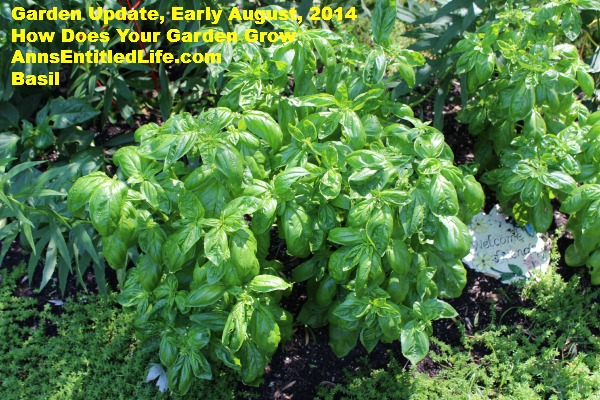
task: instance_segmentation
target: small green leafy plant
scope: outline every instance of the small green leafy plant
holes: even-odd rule
[[[453,155],[440,132],[412,117],[410,108],[392,101],[386,88],[387,66],[399,67],[397,74],[414,83],[412,67],[423,59],[412,51],[393,51],[385,46],[396,15],[392,2],[378,1],[374,14],[375,49],[360,52],[350,36],[345,41],[331,32],[276,22],[278,28],[298,31],[297,42],[276,44],[228,66],[230,79],[217,106],[195,117],[185,113],[171,117],[164,125],[148,124],[134,134],[140,145],[122,148],[112,158],[119,169],[113,178],[97,172],[79,179],[69,192],[68,205],[72,214],[89,219],[102,238],[102,254],[123,279],[120,303],[135,309],[137,330],[143,338],[160,342],[160,359],[168,369],[169,387],[185,393],[194,378],[211,379],[213,361],[237,371],[245,384],[258,384],[267,362],[280,343],[291,336],[292,316],[279,305],[282,296],[290,292],[289,274],[270,252],[272,232],[280,237],[290,255],[308,260],[292,271],[292,282],[308,281],[308,299],[298,319],[311,327],[329,324],[331,345],[339,357],[349,352],[359,340],[370,351],[380,341],[401,340],[404,354],[415,364],[427,354],[432,321],[457,315],[450,305],[437,297],[457,297],[467,281],[461,258],[469,252],[470,237],[466,224],[483,206],[483,190],[467,170],[453,166]],[[290,87],[289,73],[294,77],[294,87]],[[239,50],[250,50],[244,43]]]
[[[577,48],[566,41],[576,39],[582,31],[582,20],[577,6],[592,12],[600,10],[598,2],[560,2],[531,7],[511,6],[499,14],[497,19],[484,25],[474,33],[467,33],[452,51],[460,54],[457,63],[457,72],[465,75],[466,84],[461,89],[475,95],[460,115],[461,120],[468,124],[470,132],[477,136],[476,159],[486,171],[480,180],[495,189],[500,205],[521,224],[530,223],[537,232],[548,231],[553,220],[553,200],[564,202],[569,196],[570,202],[561,210],[571,213],[579,210],[586,205],[574,199],[579,184],[597,184],[599,177],[597,150],[598,146],[598,114],[591,114],[577,97],[579,89],[587,96],[594,96],[595,79],[588,73],[590,69],[580,58]],[[590,238],[597,235],[593,222],[596,217],[593,206],[586,208],[588,217],[572,216],[568,227],[578,239],[570,251],[568,260],[582,266],[596,247],[596,242]],[[590,257],[592,271],[597,263]],[[597,272],[593,272],[594,282],[598,282]]]
[[[90,224],[72,219],[65,200],[67,192],[76,178],[102,168],[104,164],[102,149],[93,147],[93,133],[84,130],[78,125],[88,121],[99,113],[80,99],[68,99],[58,98],[51,101],[36,114],[34,123],[22,120],[20,136],[9,132],[0,133],[0,171],[4,172],[0,180],[0,221],[4,222],[0,229],[0,239],[3,243],[0,258],[0,264],[7,253],[12,242],[18,238],[23,248],[31,253],[28,266],[30,283],[41,259],[45,260],[42,273],[41,288],[45,286],[57,270],[61,291],[65,290],[68,274],[75,274],[83,286],[82,276],[92,263],[100,290],[104,291],[104,262],[100,260],[95,250],[98,240]],[[47,161],[35,161],[55,153],[61,155]]]

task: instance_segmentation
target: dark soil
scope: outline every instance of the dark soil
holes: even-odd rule
[[[161,117],[151,113],[144,113],[142,114],[136,114],[132,116],[134,125],[133,127],[123,120],[119,121],[115,124],[107,123],[103,126],[98,125],[90,129],[94,134],[94,143],[97,145],[103,145],[112,139],[118,136],[134,132],[138,128],[143,125],[153,122],[161,125],[163,121],[162,121]]]

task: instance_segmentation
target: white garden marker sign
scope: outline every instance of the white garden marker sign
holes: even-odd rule
[[[472,242],[470,252],[463,260],[468,267],[483,273],[500,279],[504,282],[511,282],[528,277],[533,269],[545,271],[550,263],[550,239],[545,235],[529,232],[524,228],[518,227],[507,221],[508,217],[501,213],[500,207],[496,205],[488,215],[481,213],[473,218],[469,228],[472,238]]]

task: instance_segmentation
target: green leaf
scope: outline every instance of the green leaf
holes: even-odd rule
[[[155,225],[148,228],[141,229],[138,241],[139,245],[143,252],[149,255],[155,263],[162,263],[162,245],[167,241],[167,236],[163,229],[159,225]]]
[[[360,340],[366,350],[370,353],[378,343],[382,336],[382,332],[377,323],[375,323],[370,326],[363,328],[360,333]]]
[[[459,205],[456,190],[450,181],[441,175],[437,175],[433,181],[429,191],[430,201],[430,209],[434,214],[447,216],[456,215],[459,209]]]
[[[366,226],[366,232],[370,241],[381,257],[384,254],[388,248],[392,233],[394,218],[390,207],[386,205],[379,209],[374,210]]]
[[[258,259],[256,257],[258,243],[255,237],[249,229],[240,229],[230,235],[229,242],[229,246],[231,257],[231,263],[235,268],[236,275],[245,283],[259,273],[260,267]]]
[[[322,37],[317,37],[313,39],[313,43],[321,60],[326,67],[335,67],[336,59],[335,50],[328,40]],[[307,18],[305,14],[303,18]]]
[[[509,105],[509,111],[510,115],[514,121],[525,120],[532,111],[535,103],[535,93],[533,88],[528,87],[524,84],[522,84],[513,89],[513,91]]]
[[[315,302],[318,306],[327,307],[332,301],[337,293],[337,282],[327,274],[321,281],[314,296]]]
[[[106,236],[110,235],[115,232],[119,222],[122,210],[124,206],[127,197],[128,187],[122,182],[111,179],[102,183],[101,186],[97,187],[92,194],[89,201],[91,221],[94,227],[101,235]]]
[[[532,220],[532,224],[536,232],[545,232],[549,229],[554,217],[553,212],[553,208],[551,204],[548,196],[542,196],[541,200],[533,207]]]
[[[356,345],[359,335],[359,330],[350,330],[337,326],[333,324],[329,324],[329,342],[330,346],[338,358],[339,357],[343,357],[347,355]]]
[[[211,330],[220,332],[224,330],[228,315],[226,312],[221,311],[217,311],[209,312],[205,311],[199,314],[190,315],[190,320],[200,325],[201,326]]]
[[[564,192],[569,193],[573,191],[577,187],[577,183],[573,177],[566,173],[561,171],[550,171],[540,176],[539,180],[543,184],[552,188],[564,191]]]
[[[292,272],[292,282],[303,282],[309,279],[316,274],[319,268],[318,263],[318,258],[315,256],[294,268]]]
[[[173,165],[177,161],[189,152],[195,145],[197,140],[198,134],[197,132],[187,132],[185,133],[181,133],[177,135],[177,139],[173,142],[172,142],[166,155],[164,161],[164,167],[165,169]]]
[[[494,70],[495,63],[495,59],[493,53],[487,54],[480,53],[480,54],[475,65],[475,71],[478,83],[480,85],[484,83],[489,79],[492,74]],[[474,89],[469,91],[474,92]]]
[[[593,77],[588,73],[581,69],[577,69],[577,80],[580,86],[584,93],[588,96],[594,96],[595,85]]]
[[[113,158],[113,162],[124,172],[127,177],[133,176],[137,174],[141,175],[143,172],[143,168],[142,159],[138,153],[137,148],[132,146],[120,148],[114,155]]]
[[[136,265],[137,270],[139,275],[139,279],[142,286],[147,292],[153,291],[158,285],[163,275],[163,269],[162,263],[160,264],[153,262],[152,258],[147,254],[142,254],[138,259]]]
[[[178,207],[180,214],[182,218],[197,221],[204,217],[204,209],[200,201],[193,193],[188,191],[184,191],[178,198]]]
[[[171,368],[175,363],[179,355],[179,350],[172,335],[166,334],[162,336],[159,349],[159,356],[160,360],[167,368]]]
[[[288,283],[281,278],[276,276],[268,275],[258,275],[252,279],[252,281],[248,284],[248,288],[253,291],[260,293],[265,293],[280,290],[286,290],[292,287],[292,285]]]
[[[408,247],[401,239],[394,238],[389,249],[388,250],[385,255],[385,260],[399,278],[407,279],[413,256]]]
[[[359,168],[375,164],[383,164],[387,161],[384,156],[374,151],[368,150],[360,150],[354,151],[346,156],[345,160],[348,164],[354,168]]]
[[[333,314],[339,318],[346,321],[351,321],[349,322],[360,320],[368,311],[370,307],[368,299],[358,298],[353,294],[347,296],[345,301],[341,303],[333,310]]]
[[[528,206],[531,207],[535,206],[540,200],[542,196],[543,185],[538,181],[540,180],[532,178],[526,179],[526,181],[520,194],[520,198],[523,203]]]
[[[162,247],[162,259],[169,272],[176,272],[183,268],[184,264],[194,258],[196,249],[193,245],[189,251],[183,251],[182,246],[186,245],[186,237],[190,237],[192,242],[195,235],[194,233],[190,234],[184,231],[180,231],[173,235],[170,235]]]
[[[422,227],[425,216],[425,209],[426,205],[423,202],[421,196],[417,197],[413,196],[413,200],[409,204],[404,207],[400,208],[400,221],[406,236],[410,238],[414,234],[420,232]]]
[[[340,193],[342,185],[342,176],[338,171],[334,170],[328,170],[321,179],[319,183],[319,190],[322,195],[328,200],[336,198]]]
[[[568,39],[572,41],[576,40],[581,32],[582,24],[582,20],[580,15],[575,6],[567,6],[563,12],[561,20],[561,27]]]
[[[122,269],[126,267],[127,253],[127,245],[114,235],[104,236],[102,238],[103,253],[104,257],[108,263],[112,268],[117,270]]]
[[[365,130],[360,119],[354,110],[346,110],[342,115],[340,122],[342,126],[342,130],[350,145],[354,150],[358,150],[362,149],[365,145],[367,139]]]
[[[42,274],[42,280],[40,286],[40,290],[43,289],[53,276],[57,263],[57,251],[56,244],[51,238],[47,247],[46,253],[46,257],[44,267]]]
[[[376,0],[374,10],[372,16],[372,22],[373,38],[375,43],[383,45],[389,37],[393,29],[396,18],[396,0]]]
[[[92,107],[86,102],[77,98],[72,97],[67,99],[57,98],[50,102],[49,114],[54,123],[52,128],[60,129],[79,124],[93,118],[101,112]]]
[[[583,9],[600,11],[600,0],[578,0],[577,5]]]
[[[298,107],[328,107],[336,104],[334,96],[324,93],[317,94],[299,97],[289,98],[290,103]]]
[[[335,209],[329,204],[319,206],[318,217],[318,221],[320,228],[324,230],[324,231],[328,231],[336,227],[337,223],[337,217]]]
[[[105,182],[110,179],[102,172],[94,172],[78,179],[69,190],[67,198],[67,206],[70,212],[74,214],[83,209],[89,201],[92,194],[102,182]]]
[[[215,151],[215,155],[214,162],[219,171],[226,177],[229,184],[236,189],[240,189],[242,184],[244,168],[244,163],[243,156],[232,146],[226,145],[224,146],[218,146]]]
[[[416,321],[410,321],[404,325],[402,329],[401,338],[402,353],[414,366],[425,357],[429,350],[429,339],[427,335],[423,330],[423,326],[417,325]]]
[[[101,263],[91,238],[90,236],[82,224],[77,223],[73,225],[72,230],[74,239],[80,252],[80,246],[91,256],[93,260],[97,265],[101,265]]]
[[[223,331],[222,340],[223,344],[227,346],[235,352],[239,350],[245,342],[247,333],[247,315],[246,305],[241,302],[237,302],[233,307],[228,317]]]
[[[5,159],[12,158],[15,154],[17,149],[17,145],[19,141],[19,136],[9,133],[3,132],[5,133],[0,133],[0,160]]]
[[[460,260],[448,260],[444,259],[439,262],[435,262],[430,258],[431,265],[435,266],[437,269],[434,279],[436,285],[439,290],[440,297],[455,298],[460,296],[467,282],[467,273],[465,268]]]
[[[358,245],[364,243],[364,230],[362,229],[346,227],[332,228],[327,238],[331,242],[342,245],[351,246]]]
[[[227,288],[224,284],[219,283],[209,284],[207,283],[196,288],[190,291],[186,302],[187,306],[192,307],[206,307],[213,304],[222,298],[223,294]]]
[[[436,132],[421,135],[415,140],[414,145],[414,149],[416,154],[420,157],[424,159],[429,158],[438,158],[444,149],[445,145],[444,137],[441,133],[436,131]]]
[[[243,367],[241,370],[242,379],[243,383],[247,385],[258,386],[259,382],[263,375],[266,363],[265,355],[260,351],[254,343],[250,342],[246,342],[242,350],[241,360]]]
[[[373,249],[369,247],[363,249],[360,256],[357,269],[355,283],[355,287],[356,295],[362,297],[365,293],[369,276],[371,272],[375,272],[376,268],[376,263],[380,263],[380,260],[378,256],[373,254]]]
[[[287,205],[281,219],[283,227],[283,232],[287,247],[287,251],[291,255],[302,258],[307,258],[310,254],[310,239],[313,235],[311,219],[303,207],[296,205]]]
[[[369,54],[365,62],[363,73],[363,79],[365,83],[373,85],[379,83],[382,79],[385,73],[387,65],[387,60],[384,52],[380,49],[373,49]]]
[[[68,247],[62,233],[56,223],[55,219],[50,219],[49,227],[50,229],[50,233],[52,240],[56,244],[59,254],[68,265],[72,264],[71,263],[71,255]]]
[[[278,346],[281,339],[280,329],[270,311],[265,307],[259,304],[257,308],[255,308],[251,318],[248,331],[252,340],[260,351],[267,355],[274,353]]]
[[[202,353],[196,352],[191,352],[189,356],[190,363],[194,376],[199,379],[211,380],[213,375],[212,376],[212,371],[209,363]]]
[[[261,202],[258,198],[250,196],[243,196],[236,198],[229,202],[222,212],[223,219],[234,217],[242,217],[245,215],[250,215],[254,214],[261,204]]]
[[[404,79],[409,88],[413,88],[416,83],[416,76],[414,68],[409,63],[405,62],[405,57],[398,57],[397,67],[401,77]]]
[[[244,113],[242,118],[249,131],[267,142],[274,152],[278,152],[281,147],[283,136],[281,129],[277,123],[269,114],[259,111],[254,110]]]
[[[512,196],[521,192],[528,178],[521,174],[514,173],[510,175],[508,179],[501,183],[502,193],[506,196]]]
[[[436,233],[434,237],[434,246],[440,250],[446,252],[455,256],[455,258],[461,258],[466,256],[470,250],[471,238],[467,226],[458,218],[454,216],[444,216],[439,219],[440,223],[438,224]]]
[[[421,304],[421,309],[428,320],[435,320],[443,318],[455,318],[458,314],[452,306],[446,302],[438,299],[429,299]]]
[[[467,218],[468,220],[474,215],[480,212],[483,207],[485,200],[485,195],[482,186],[472,175],[468,175],[463,178],[463,183],[465,187],[462,193],[463,200],[465,205],[469,211]]]
[[[289,193],[294,182],[303,177],[309,175],[309,173],[306,169],[299,167],[295,167],[293,168],[289,168],[278,174],[275,178],[274,183],[275,193],[279,196],[286,197]]]
[[[189,356],[183,356],[179,356],[184,360],[181,367],[178,387],[178,391],[181,395],[185,395],[188,391],[191,385],[193,377],[192,369],[190,361]]]
[[[230,254],[227,236],[224,230],[220,228],[214,228],[207,232],[204,241],[205,256],[213,263],[217,265],[230,259]]]

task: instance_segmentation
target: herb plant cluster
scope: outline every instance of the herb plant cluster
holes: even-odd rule
[[[476,158],[484,172],[481,181],[493,188],[501,205],[520,224],[530,223],[537,232],[547,232],[551,225],[554,211],[552,203],[555,199],[562,203],[561,211],[571,214],[567,227],[576,239],[567,254],[566,263],[576,266],[588,264],[594,285],[600,283],[600,213],[595,193],[600,177],[598,150],[600,129],[600,113],[591,113],[577,96],[579,90],[588,98],[594,96],[596,84],[589,73],[590,67],[582,61],[576,47],[568,42],[576,39],[582,33],[582,20],[577,5],[586,12],[598,14],[600,7],[598,2],[567,2],[531,7],[509,7],[474,33],[467,33],[452,51],[459,54],[456,72],[465,76],[466,85],[461,88],[474,96],[460,115],[461,120],[468,124],[470,132],[477,136]]]
[[[194,378],[211,379],[213,363],[218,362],[238,372],[245,384],[257,384],[271,355],[280,343],[292,335],[292,316],[279,303],[296,282],[307,281],[308,300],[298,319],[309,326],[329,325],[331,347],[342,357],[359,342],[370,351],[380,341],[401,340],[404,354],[415,364],[427,354],[433,319],[455,317],[454,309],[438,297],[457,297],[466,283],[466,273],[460,260],[469,252],[470,237],[466,224],[483,207],[483,189],[468,171],[453,165],[453,155],[440,132],[412,117],[410,108],[392,101],[386,88],[387,70],[394,70],[410,83],[414,78],[413,67],[423,62],[420,54],[385,47],[396,16],[393,2],[378,1],[373,16],[375,48],[367,51],[349,38],[318,29],[307,30],[292,23],[277,23],[276,28],[297,30],[298,41],[242,54],[242,60],[228,65],[230,78],[218,105],[195,117],[185,113],[173,116],[163,125],[147,124],[135,133],[139,145],[122,148],[112,158],[119,169],[113,178],[99,172],[80,178],[69,191],[68,207],[75,216],[88,217],[102,237],[102,253],[112,267],[126,273],[119,302],[135,309],[135,326],[142,337],[159,344],[161,361],[167,368],[170,388],[185,393]],[[292,271],[283,271],[281,262],[270,258],[271,238],[276,234],[285,244],[288,254],[307,260]]]

